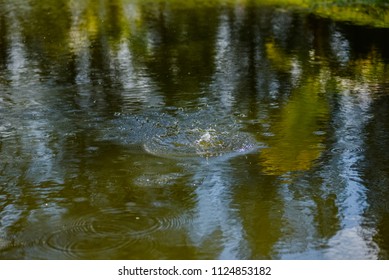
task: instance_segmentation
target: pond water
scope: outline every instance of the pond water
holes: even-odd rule
[[[389,259],[389,29],[329,18],[299,7],[260,5],[254,1],[181,3],[174,1],[22,1],[0,1],[0,259]]]

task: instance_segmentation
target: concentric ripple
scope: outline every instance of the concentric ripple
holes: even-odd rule
[[[127,248],[133,244],[141,242],[143,247],[147,250],[147,237],[154,231],[158,230],[160,223],[158,219],[137,213],[132,213],[122,209],[111,208],[102,210],[97,213],[92,213],[82,217],[70,224],[65,226],[46,237],[45,244],[51,249],[59,251],[72,258],[80,258],[93,256],[93,258],[103,258],[111,252],[116,252],[125,247]],[[154,246],[149,243],[149,247]]]
[[[148,209],[141,207],[128,207],[109,208],[83,215],[77,219],[61,225],[56,223],[55,227],[51,229],[45,229],[44,233],[36,235],[35,239],[26,239],[21,236],[13,239],[9,239],[4,237],[0,237],[0,251],[4,250],[8,252],[9,256],[18,259],[25,257],[29,258],[29,255],[22,256],[20,252],[26,252],[35,258],[62,259],[95,259],[130,258],[133,256],[143,256],[143,258],[148,258],[158,253],[158,249],[160,245],[157,240],[156,236],[165,236],[165,232],[180,229],[191,223],[192,219],[190,214],[181,212],[176,210],[168,210],[162,215],[156,215],[155,209]]]
[[[187,213],[188,214],[181,214],[177,213],[177,215],[175,215],[164,217],[161,218],[161,226],[163,230],[166,230],[179,229],[185,226],[186,225],[190,225],[193,221],[193,216]]]
[[[149,113],[146,115],[119,115],[113,120],[102,126],[97,127],[101,134],[101,140],[105,140],[114,141],[132,148],[136,145],[143,148],[145,152],[157,156],[172,158],[205,157],[205,158],[214,157],[237,152],[247,152],[251,151],[259,145],[256,141],[249,133],[242,132],[242,124],[234,116],[224,115],[223,112],[213,111],[203,108],[195,111],[176,110],[171,114],[155,112]],[[118,129],[111,129],[114,127]]]
[[[144,148],[148,153],[159,156],[176,157],[194,157],[198,156],[203,157],[212,157],[224,155],[224,154],[234,152],[243,152],[251,150],[256,146],[250,135],[238,131],[220,130],[213,128],[193,128],[191,129],[184,129],[178,130],[176,134],[170,133],[162,135],[156,135],[144,144]]]
[[[114,208],[102,210],[91,222],[92,228],[98,233],[108,234],[110,233],[123,235],[127,237],[131,236],[134,237],[141,237],[145,236],[158,229],[160,222],[157,217],[152,216],[147,214],[132,212],[122,209]]]

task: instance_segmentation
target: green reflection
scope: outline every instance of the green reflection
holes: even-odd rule
[[[326,100],[319,95],[320,91],[320,82],[316,80],[311,80],[307,79],[304,86],[298,88],[295,94],[291,97],[286,105],[282,108],[278,118],[274,122],[274,140],[264,140],[270,147],[263,150],[259,157],[264,161],[265,172],[272,174],[282,174],[286,172],[309,170],[314,162],[320,155],[324,147],[322,143],[324,139],[322,125],[328,116],[328,104]]]

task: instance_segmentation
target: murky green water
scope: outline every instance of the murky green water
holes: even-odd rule
[[[389,259],[389,29],[374,27],[322,18],[304,9],[257,5],[250,1],[224,4],[193,5],[174,2],[152,1],[12,1],[2,0],[0,4],[0,259]]]

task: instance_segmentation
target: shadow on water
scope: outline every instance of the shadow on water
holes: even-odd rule
[[[174,0],[151,4],[143,1],[1,1],[0,6],[0,259],[388,259],[388,202],[387,134],[388,76],[388,29],[368,16],[352,21],[356,13],[328,16],[321,5],[305,9],[293,6],[269,5],[262,6],[253,1],[226,2],[222,4],[177,4]]]

